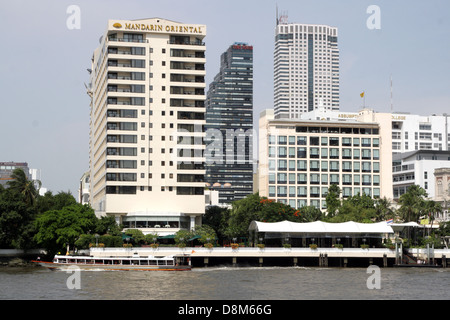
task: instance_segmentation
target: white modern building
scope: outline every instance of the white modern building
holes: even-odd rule
[[[274,57],[274,111],[275,118],[293,118],[298,119],[302,113],[310,111],[320,107],[331,110],[339,110],[339,65],[338,28],[325,25],[313,25],[292,23],[279,19],[276,27]]]
[[[173,234],[181,228],[189,229],[200,223],[205,210],[204,180],[205,170],[204,146],[205,102],[205,48],[206,25],[181,23],[159,18],[138,20],[109,20],[106,29],[92,58],[91,76],[88,92],[91,96],[90,129],[90,201],[97,215],[111,215],[126,228],[139,228],[145,233],[156,232],[161,235]]]
[[[393,153],[403,153],[418,150],[450,150],[450,115],[437,115],[435,114],[428,116],[415,115],[407,113],[392,113],[392,135]]]
[[[436,195],[435,170],[442,168],[450,168],[450,151],[428,150],[419,150],[393,155],[393,187],[394,199],[398,199],[402,194],[406,193],[408,187],[412,185],[418,185],[426,190],[429,198],[434,198]]]
[[[344,198],[363,193],[373,197],[378,197],[392,199],[392,164],[390,114],[380,114],[364,108],[355,118],[346,119],[342,121],[323,118],[309,120],[283,119],[276,119],[273,110],[266,110],[261,113],[259,125],[259,192],[261,196],[265,196],[280,202],[288,204],[292,207],[297,208],[309,205],[322,209],[326,208],[326,195],[330,185],[335,184],[339,186]]]

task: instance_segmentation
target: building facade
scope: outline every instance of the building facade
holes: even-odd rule
[[[430,198],[434,198],[436,195],[435,170],[442,168],[450,168],[450,152],[446,151],[432,150],[420,150],[397,154],[393,154],[393,187],[394,199],[396,200],[407,191],[408,187],[414,185],[418,185],[426,190]]]
[[[205,168],[204,148],[205,102],[205,45],[206,27],[202,25],[181,23],[158,18],[139,20],[109,20],[106,31],[100,40],[100,45],[94,52],[92,59],[91,77],[87,92],[91,97],[90,128],[90,202],[98,215],[111,215],[126,228],[140,228],[145,233],[172,234],[182,228],[191,228],[200,223],[205,210],[204,182]]]
[[[450,220],[450,166],[445,168],[438,168],[434,170],[435,182],[435,195],[434,200],[440,203],[443,210],[435,219],[442,221],[446,221]]]
[[[219,204],[229,204],[233,201],[242,199],[253,192],[253,77],[253,46],[243,43],[234,43],[221,56],[220,70],[211,84],[207,93],[206,108],[206,142],[208,146],[206,156],[206,181],[209,188],[219,191]]]
[[[275,118],[299,118],[301,114],[322,107],[332,110],[339,110],[339,63],[338,28],[325,25],[315,25],[288,23],[281,21],[277,23],[275,35],[274,64],[274,106]]]
[[[0,184],[4,186],[7,186],[8,181],[12,180],[11,176],[14,170],[18,168],[22,169],[29,180],[32,178],[30,174],[30,170],[28,166],[28,163],[24,162],[0,162]]]
[[[267,110],[261,113],[259,128],[259,189],[260,195],[285,203],[295,208],[306,206],[314,206],[321,209],[326,209],[326,195],[330,185],[335,184],[341,188],[343,198],[363,193],[373,197],[385,197],[392,200],[392,159],[389,117],[384,114],[377,114],[369,110],[362,110],[355,119],[348,119],[346,121],[320,120],[275,119],[273,110]]]
[[[392,113],[392,129],[393,151],[395,153],[403,153],[418,150],[433,150],[450,151],[450,116],[446,114],[442,115],[436,115],[424,116],[405,113]]]

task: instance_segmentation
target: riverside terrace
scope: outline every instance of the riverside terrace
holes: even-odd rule
[[[367,267],[372,264],[381,267],[390,267],[402,265],[402,251],[397,245],[394,249],[382,248],[369,248],[365,249],[359,248],[297,248],[293,247],[289,248],[271,247],[260,248],[256,247],[239,247],[235,249],[228,247],[215,247],[211,248],[199,247],[187,247],[183,248],[173,247],[161,247],[155,248],[146,247],[130,248],[90,248],[90,254],[99,257],[109,257],[124,256],[128,257],[153,256],[188,255],[191,260],[191,266],[196,267],[221,266],[238,266],[242,267],[253,266],[282,266],[286,267],[294,266],[347,267]],[[414,249],[411,254],[427,261],[431,264],[438,264],[443,267],[447,267],[447,259],[450,255],[450,249],[435,250],[431,252],[426,249]]]
[[[295,223],[286,221],[273,223],[267,223],[254,221],[249,225],[250,239],[257,247],[215,247],[211,248],[199,247],[180,248],[176,247],[138,248],[91,248],[91,255],[108,257],[115,256],[166,256],[178,254],[188,255],[191,259],[192,266],[197,267],[232,265],[249,266],[318,266],[355,267],[366,267],[370,265],[376,265],[382,267],[399,266],[404,264],[405,253],[402,247],[396,244],[388,249],[383,244],[383,240],[395,235],[392,227],[385,222],[367,224],[351,222],[339,223],[327,223],[318,221],[307,223]],[[432,250],[428,248],[420,250],[416,249],[410,254],[413,258],[427,261],[427,265],[441,263],[444,268],[447,264],[447,258],[450,254],[450,250]],[[262,241],[268,245],[262,245]]]

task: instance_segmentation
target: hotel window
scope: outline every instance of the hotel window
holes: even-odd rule
[[[327,172],[328,170],[328,161],[321,161],[321,171],[323,172]]]
[[[295,184],[296,182],[296,174],[294,173],[289,173],[289,184]]]
[[[352,175],[350,174],[343,174],[342,178],[343,180],[343,184],[346,185],[351,185],[352,183]]]
[[[307,187],[301,186],[302,187],[297,187],[297,196],[300,197],[307,197]]]
[[[379,198],[380,196],[380,188],[373,188],[373,197],[375,198]]]
[[[328,144],[328,137],[321,137],[321,145],[323,146],[327,146]]]
[[[373,143],[373,147],[379,147],[379,138],[373,138],[372,143],[373,141],[372,145]]]
[[[319,148],[311,147],[310,150],[310,158],[319,158]]]
[[[326,148],[321,148],[321,158],[324,159],[328,158],[328,149]]]
[[[307,182],[307,175],[303,173],[299,173],[298,175],[297,173],[297,183],[300,184],[306,184]]]
[[[289,160],[289,171],[295,171],[296,169],[295,164],[295,160]]]
[[[287,182],[287,174],[285,173],[278,173],[277,176],[277,183],[282,184],[286,184]]]
[[[359,146],[360,144],[360,138],[353,138],[353,146]]]
[[[269,144],[275,144],[276,143],[276,139],[274,135],[269,135]]]
[[[302,136],[298,136],[297,139],[297,145],[306,145],[307,143],[306,137]]]
[[[362,149],[362,159],[371,159],[371,150],[369,149]]]
[[[276,187],[274,186],[269,186],[269,197],[275,197],[276,195]]]
[[[278,147],[278,157],[283,157],[284,159],[287,155],[287,148],[285,147]]]
[[[353,149],[353,159],[359,159],[360,157],[360,149]]]
[[[285,171],[287,170],[287,161],[285,160],[278,160],[278,170]]]
[[[310,163],[310,171],[319,171],[320,169],[319,165],[319,161],[315,160],[311,160]]]
[[[295,145],[296,141],[295,136],[289,136],[289,145]]]
[[[345,148],[343,149],[342,150],[342,158],[345,159],[351,159],[352,155],[351,153],[351,149],[349,148]]]
[[[380,159],[379,150],[380,149],[374,149],[373,152],[373,160],[378,160]]]
[[[289,147],[289,158],[295,158],[295,147]]]
[[[311,186],[313,187],[310,187],[310,197],[319,198],[320,196],[320,188],[315,186]]]
[[[380,184],[380,176],[378,175],[374,175],[373,178],[373,185],[375,186],[379,186]]]
[[[353,184],[356,185],[360,185],[360,175],[353,175]]]
[[[310,145],[319,145],[319,137],[310,137]]]
[[[339,149],[337,148],[330,148],[330,159],[338,159],[339,157]]]
[[[378,162],[373,162],[373,172],[378,173],[376,172],[380,172],[380,163]]]
[[[285,145],[287,144],[287,137],[285,136],[279,136],[278,139],[278,144]]]
[[[269,170],[273,171],[276,170],[276,164],[275,160],[269,160]]]
[[[307,156],[307,152],[305,147],[298,147],[297,150],[297,158],[306,158]]]
[[[351,146],[351,138],[342,138],[342,146]]]
[[[287,187],[285,186],[278,186],[277,189],[277,196],[280,197],[286,197],[287,195]]]
[[[321,190],[322,197],[326,197],[328,193],[328,187],[322,187]]]
[[[318,174],[310,174],[310,184],[320,184],[320,175]]]
[[[362,162],[362,172],[371,172],[371,162]]]
[[[346,198],[351,196],[352,188],[350,187],[344,187],[342,190],[343,197],[345,197]]]
[[[328,174],[321,174],[321,184],[323,185],[327,185],[328,183]]]
[[[269,184],[273,184],[276,183],[275,178],[275,173],[269,173]]]
[[[339,175],[337,174],[330,174],[330,184],[339,184]]]
[[[329,145],[332,146],[339,146],[339,138],[337,137],[330,137],[329,140]]]
[[[306,171],[307,169],[307,161],[305,160],[297,160],[297,170],[300,171]]]
[[[371,185],[371,176],[369,175],[362,175],[362,185]]]
[[[339,162],[337,161],[330,161],[330,171],[333,172],[338,172],[339,170]]]
[[[276,154],[275,151],[276,150],[275,147],[269,147],[269,157],[275,157]]]

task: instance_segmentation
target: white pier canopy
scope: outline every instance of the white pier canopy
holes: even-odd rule
[[[392,227],[384,221],[376,223],[359,223],[351,221],[340,223],[330,223],[320,221],[301,223],[287,221],[277,222],[268,222],[252,221],[249,227],[249,231],[251,236],[260,238],[263,234],[265,240],[272,239],[289,239],[299,238],[320,240],[318,239],[333,238],[333,244],[335,239],[364,239],[375,238],[382,239],[394,234]]]

